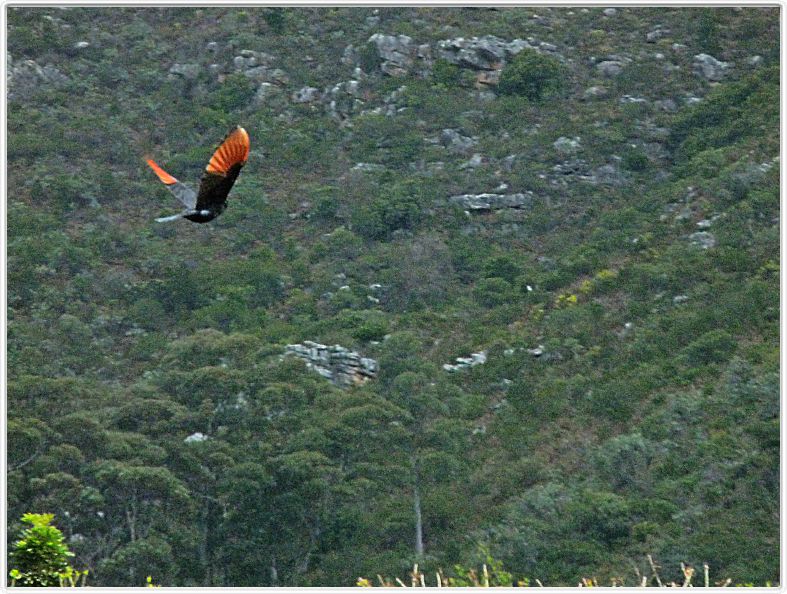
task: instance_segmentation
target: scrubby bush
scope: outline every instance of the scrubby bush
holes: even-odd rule
[[[514,57],[512,61],[504,67],[501,73],[498,89],[503,95],[517,95],[526,97],[533,101],[539,101],[547,94],[560,88],[562,84],[563,70],[559,61],[552,57],[544,55],[532,49],[524,49]]]

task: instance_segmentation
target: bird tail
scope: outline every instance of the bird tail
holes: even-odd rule
[[[161,223],[174,221],[183,218],[189,212],[184,212],[165,217],[156,218],[155,221]]]

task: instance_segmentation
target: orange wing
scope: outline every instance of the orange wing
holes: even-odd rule
[[[206,168],[206,172],[222,176],[226,176],[230,169],[237,164],[243,165],[247,161],[250,150],[250,141],[249,136],[245,129],[239,126],[228,134],[211,158]]]
[[[156,174],[159,178],[161,182],[167,185],[175,184],[178,180],[169,174],[156,164],[152,159],[148,158],[146,161],[147,163]]]

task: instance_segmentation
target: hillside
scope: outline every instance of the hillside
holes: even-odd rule
[[[7,281],[8,541],[15,539],[23,512],[52,513],[92,585],[141,586],[148,575],[164,586],[354,585],[358,577],[406,575],[416,561],[428,573],[494,557],[513,575],[553,585],[575,585],[582,576],[633,578],[648,553],[660,562],[665,579],[678,579],[680,561],[758,586],[779,580],[779,8],[383,8],[68,8],[8,8]],[[153,222],[180,207],[143,162],[148,154],[181,181],[195,185],[220,138],[236,124],[248,130],[253,148],[222,216],[207,224]]]

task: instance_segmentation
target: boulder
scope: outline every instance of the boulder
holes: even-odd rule
[[[605,60],[596,64],[596,68],[599,73],[607,78],[611,78],[619,75],[623,70],[624,65],[621,61],[613,60]]]
[[[461,135],[457,129],[443,129],[440,134],[440,143],[453,152],[462,153],[467,152],[477,144],[476,140],[470,137]]]
[[[707,80],[713,82],[717,82],[724,78],[729,68],[731,67],[730,63],[720,61],[708,54],[703,53],[694,56],[694,60],[693,65],[695,74],[701,76]]]

